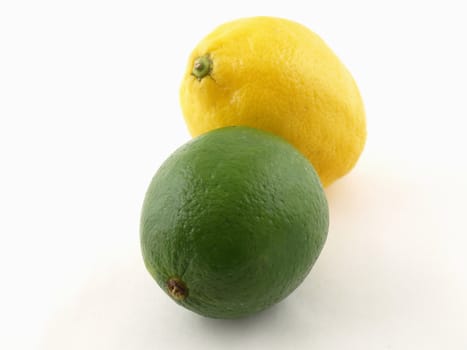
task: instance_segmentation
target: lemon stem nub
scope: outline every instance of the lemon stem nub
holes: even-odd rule
[[[192,73],[198,80],[200,80],[206,76],[209,75],[212,69],[212,60],[206,55],[204,56],[198,57],[194,62]]]
[[[188,293],[188,289],[183,281],[175,277],[173,277],[168,280],[167,285],[168,291],[172,298],[179,301],[183,300],[187,297]]]

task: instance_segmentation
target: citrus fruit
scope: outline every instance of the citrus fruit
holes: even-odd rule
[[[326,239],[328,226],[328,206],[320,181],[312,166],[305,157],[286,141],[268,132],[247,127],[226,127],[209,132],[190,141],[176,151],[164,162],[150,183],[143,205],[140,234],[143,257],[147,269],[162,289],[179,304],[201,315],[217,318],[232,318],[244,316],[264,309],[286,297],[304,280],[318,256]]]
[[[366,137],[366,126],[364,108],[358,88],[351,74],[320,37],[301,24],[285,19],[266,17],[251,17],[232,21],[221,25],[203,39],[191,53],[180,89],[180,100],[183,113],[190,133],[195,136],[220,127],[236,125],[241,125],[264,129],[285,138],[297,148],[311,161],[319,175],[322,183],[326,186],[350,171],[358,159],[363,149]]]

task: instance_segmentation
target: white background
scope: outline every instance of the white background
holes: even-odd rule
[[[0,213],[0,348],[5,349],[304,349],[467,349],[467,202],[466,127],[467,113],[466,24],[462,1],[390,1],[385,3],[354,1],[207,2],[147,1],[7,1],[0,2]],[[230,321],[206,319],[177,306],[157,287],[143,266],[139,248],[139,215],[144,193],[153,174],[168,155],[190,138],[179,108],[178,90],[188,55],[197,42],[219,24],[231,19],[254,15],[281,16],[301,22],[319,34],[341,58],[358,82],[366,105],[369,135],[365,151],[353,172],[327,189],[331,219],[328,241],[310,276],[295,292],[277,306],[247,319]]]

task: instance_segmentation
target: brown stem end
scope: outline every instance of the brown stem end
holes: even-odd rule
[[[184,300],[188,295],[188,289],[186,285],[183,281],[178,278],[174,277],[172,277],[168,280],[167,285],[167,287],[168,291],[172,298],[178,301]]]

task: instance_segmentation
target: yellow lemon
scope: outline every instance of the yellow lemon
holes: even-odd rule
[[[308,158],[315,168],[324,186],[328,185],[351,170],[362,152],[366,137],[366,127],[364,107],[357,85],[347,69],[320,37],[301,24],[286,19],[267,17],[253,17],[235,20],[219,26],[199,43],[190,56],[180,91],[180,100],[184,116],[190,133],[195,136],[220,127],[242,125],[266,130],[282,137],[291,143]]]

